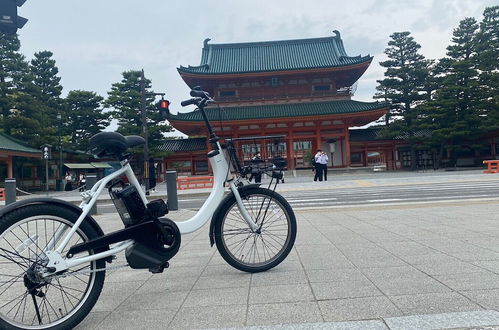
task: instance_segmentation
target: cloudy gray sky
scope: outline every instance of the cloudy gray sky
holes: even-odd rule
[[[410,31],[421,47],[421,53],[428,58],[438,58],[444,56],[453,30],[463,18],[472,16],[481,21],[484,8],[497,4],[497,0],[360,0],[353,1],[337,0],[230,0],[143,0],[139,1],[125,0],[28,0],[19,10],[20,15],[30,20],[19,32],[23,54],[30,59],[36,51],[51,50],[59,68],[65,95],[72,89],[92,90],[105,97],[113,82],[121,81],[121,73],[126,70],[143,68],[147,77],[152,80],[154,91],[165,92],[172,103],[172,112],[180,111],[180,101],[188,97],[188,89],[175,69],[181,65],[198,65],[204,38],[211,38],[213,43],[244,42],[322,37],[332,35],[333,30],[340,31],[348,55],[374,55],[373,63],[361,79],[354,100],[371,101],[374,93],[377,79],[382,79],[384,70],[378,64],[386,58],[383,53],[392,32]]]

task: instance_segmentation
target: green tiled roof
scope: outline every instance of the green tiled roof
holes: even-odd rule
[[[361,142],[383,140],[406,140],[410,137],[407,135],[399,135],[392,138],[382,136],[383,131],[387,128],[383,125],[378,126],[374,126],[362,129],[349,129],[350,137],[350,142]],[[423,129],[415,132],[413,136],[420,137],[427,137],[431,136],[431,130],[427,129]]]
[[[202,74],[224,74],[281,71],[321,68],[339,67],[357,64],[370,61],[372,57],[368,55],[351,57],[346,54],[341,37],[338,31],[334,31],[336,35],[331,37],[305,39],[261,42],[222,44],[208,44],[209,39],[205,40],[202,52],[201,62],[199,66],[178,67],[179,72]]]
[[[206,139],[207,138],[204,137],[200,138],[176,139],[167,139],[162,141],[160,145],[155,149],[159,151],[176,152],[182,152],[191,151],[206,150],[207,148]]]
[[[253,106],[229,107],[224,107],[219,112],[218,108],[208,108],[205,110],[210,121],[221,121],[243,120],[273,118],[313,116],[340,114],[357,113],[376,110],[386,108],[388,105],[382,102],[364,102],[348,100],[337,100],[339,101],[319,102],[311,103],[277,104]],[[179,113],[176,115],[169,114],[170,120],[187,121],[203,121],[200,111],[193,111],[186,113]]]
[[[41,150],[36,149],[28,147],[22,144],[22,142],[4,133],[0,133],[0,150],[6,150],[19,152],[32,153],[41,153]]]

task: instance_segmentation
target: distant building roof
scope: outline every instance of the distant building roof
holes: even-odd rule
[[[4,133],[0,132],[0,150],[5,150],[24,153],[39,153],[41,156],[41,150],[36,149],[29,147],[25,146],[23,142],[12,137]]]
[[[210,39],[205,39],[200,66],[182,66],[177,70],[181,73],[189,73],[207,75],[283,71],[342,67],[371,62],[372,57],[368,55],[352,57],[347,55],[339,32],[335,30],[335,36],[330,37],[290,40],[222,44],[209,44]]]
[[[408,134],[396,136],[393,138],[383,137],[382,131],[387,127],[383,125],[379,126],[374,126],[366,128],[360,129],[350,129],[349,131],[350,137],[350,141],[353,142],[376,141],[377,140],[405,140],[409,138]],[[415,131],[414,136],[417,137],[426,137],[431,136],[431,130],[427,129]]]
[[[384,109],[388,107],[387,103],[379,102],[364,102],[349,100],[340,100],[336,101],[303,103],[296,103],[274,104],[236,107],[223,107],[222,112],[216,108],[209,108],[205,109],[209,120],[216,121],[251,120],[253,119],[282,118],[328,115],[335,114],[352,114]],[[203,119],[199,110],[185,113],[178,113],[177,115],[169,114],[169,119],[179,121],[197,121],[201,122]]]
[[[205,136],[201,138],[177,139],[171,139],[163,140],[161,144],[155,149],[159,151],[170,152],[185,152],[192,151],[207,150],[206,140]]]

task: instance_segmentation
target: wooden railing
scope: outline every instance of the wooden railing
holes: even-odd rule
[[[484,160],[483,163],[487,165],[487,169],[482,172],[486,173],[499,173],[499,160]]]
[[[177,190],[196,189],[209,188],[213,187],[214,180],[214,176],[194,176],[190,177],[181,177],[177,178]]]

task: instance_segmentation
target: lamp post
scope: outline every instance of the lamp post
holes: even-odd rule
[[[58,191],[62,191],[63,173],[62,174],[63,163],[62,146],[61,137],[61,133],[62,117],[60,113],[57,114],[58,124],[58,135],[59,155],[59,177],[57,180],[56,188]]]
[[[145,142],[144,148],[143,177],[146,194],[149,194],[148,189],[149,191],[149,146],[147,126],[146,105],[147,99],[146,101],[147,96],[153,96],[160,95],[164,97],[165,93],[150,93],[146,92],[146,83],[144,74],[144,70],[142,68],[141,73],[140,85],[141,93],[141,101],[140,105],[142,126],[142,131]]]

